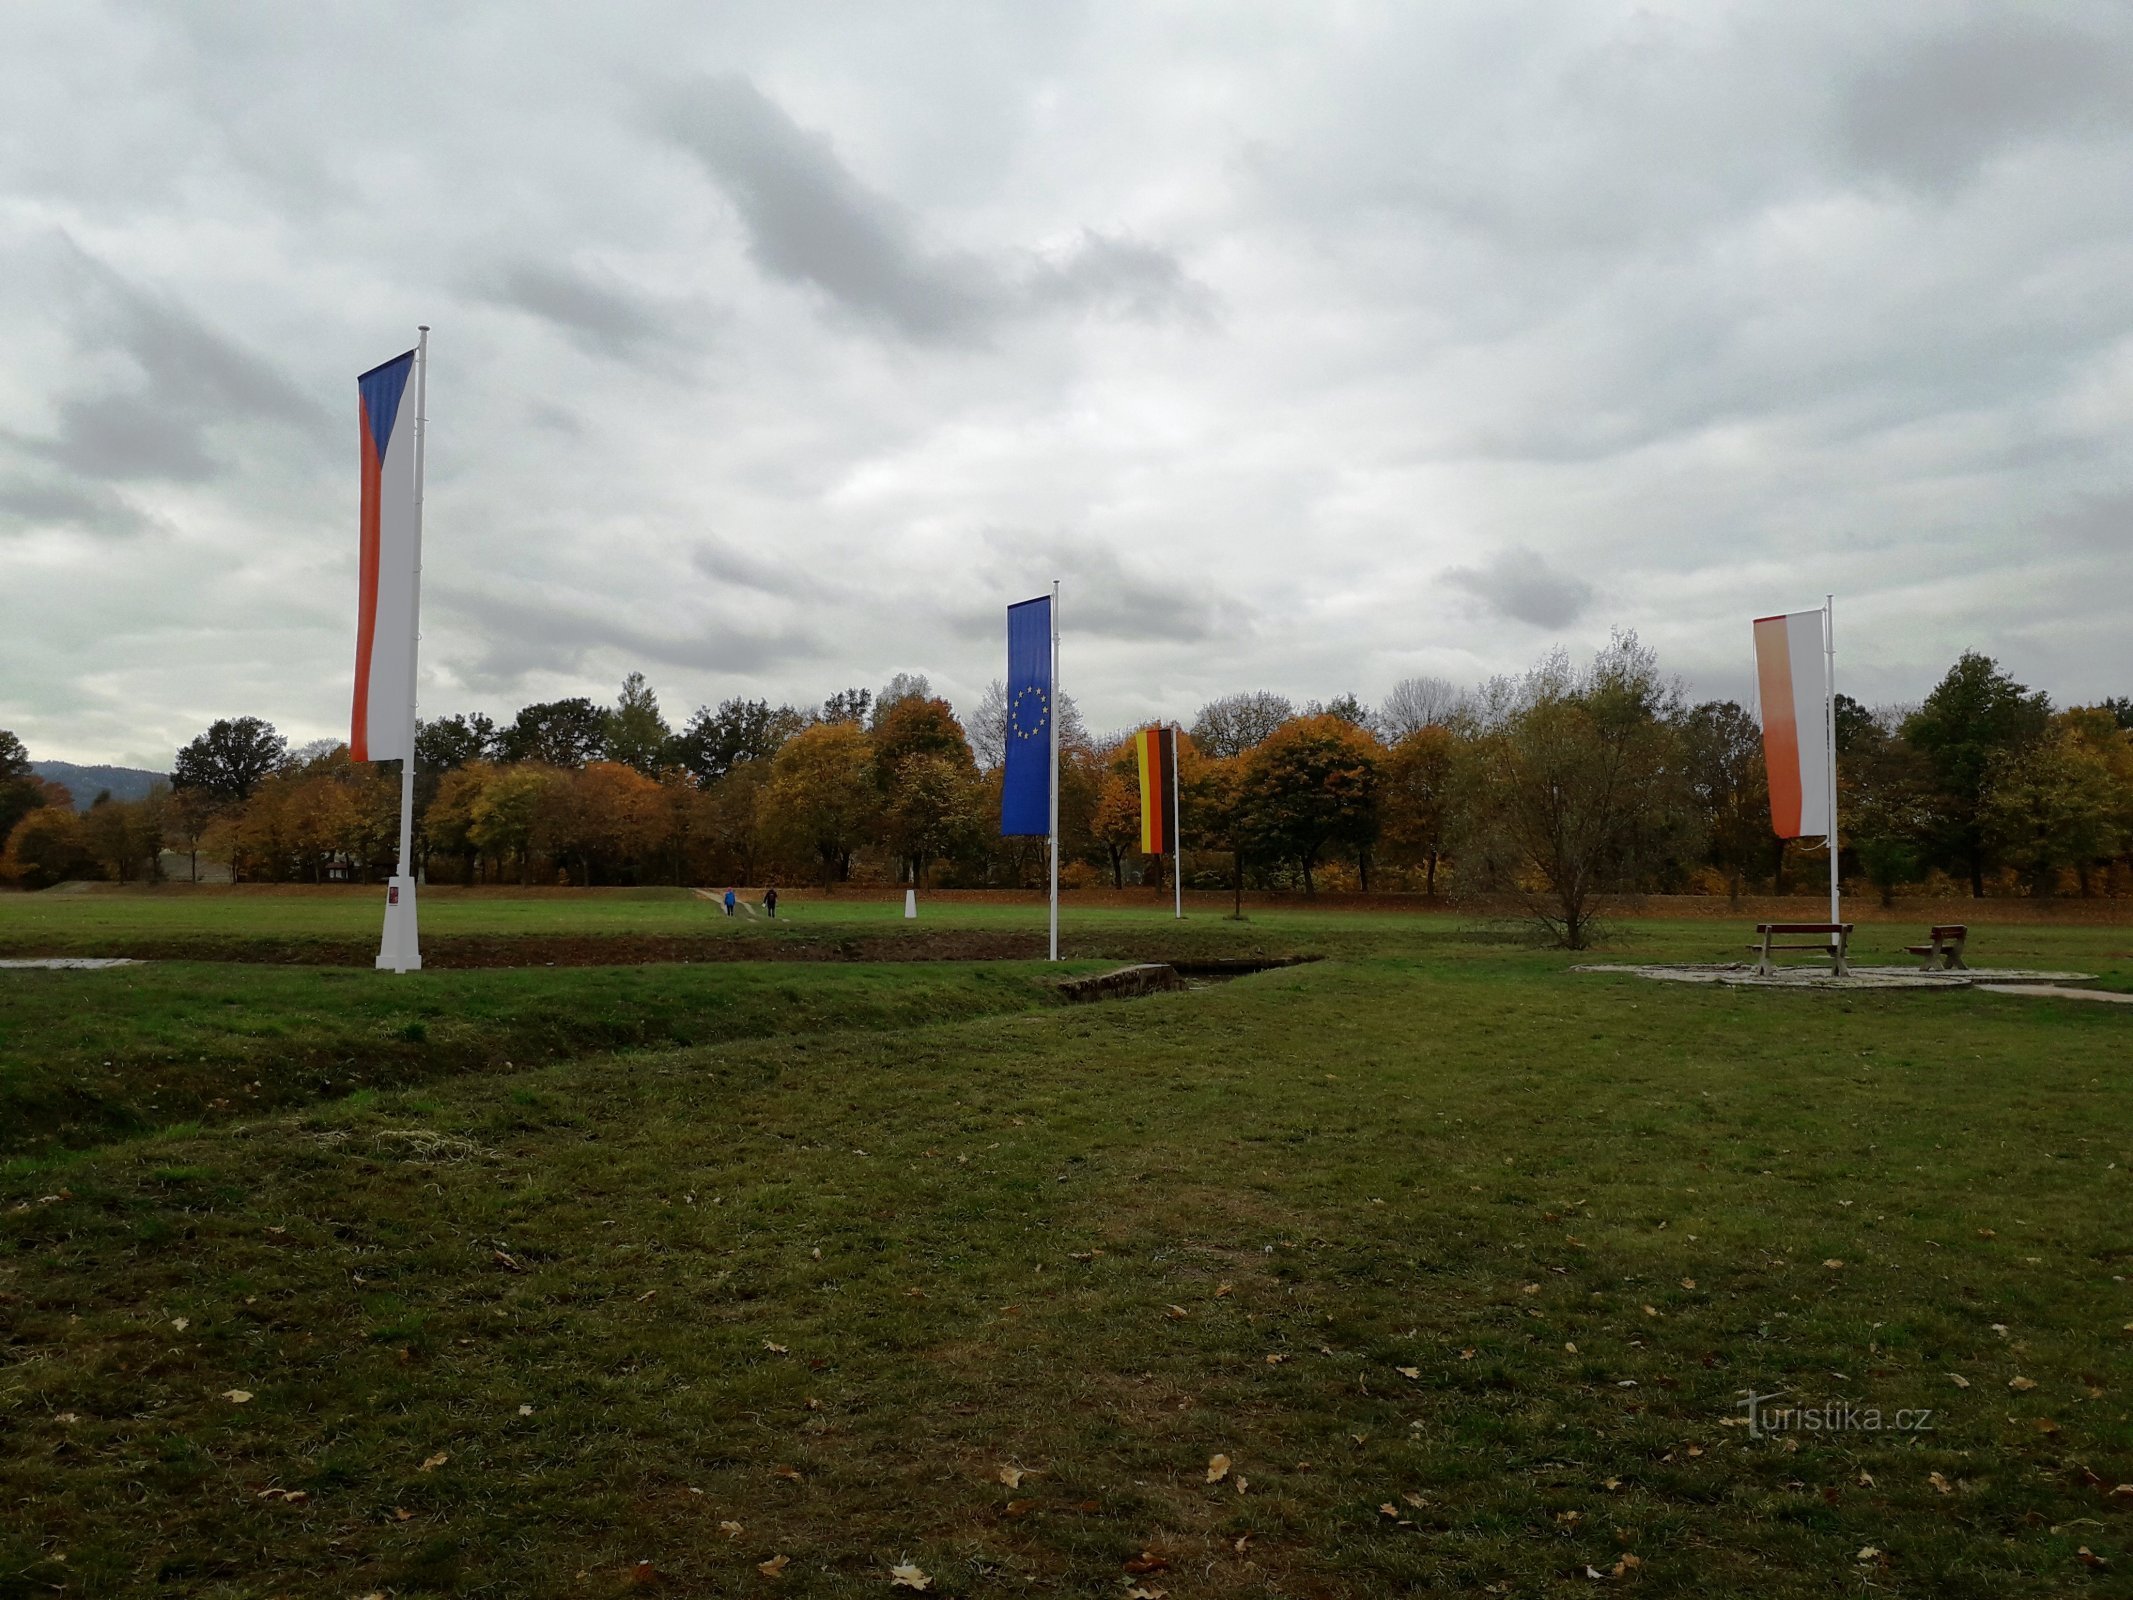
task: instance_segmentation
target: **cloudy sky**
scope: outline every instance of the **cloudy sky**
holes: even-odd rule
[[[2064,701],[2133,691],[2126,537],[2133,496],[2133,10],[2120,3],[1346,4],[279,4],[266,0],[12,0],[0,14],[0,719],[42,756],[156,765],[214,716],[262,714],[297,740],[345,732],[355,616],[355,375],[433,330],[422,704],[425,715],[614,689],[641,667],[673,716],[734,693],[800,700],[917,669],[966,707],[1001,668],[1002,606],[1062,579],[1066,685],[1101,729],[1246,688],[1373,699],[1411,673],[1471,680],[1634,627],[1702,694],[1745,694],[1749,617],[1837,598],[1842,685],[1870,701],[1916,699],[1962,647],[1984,648]]]

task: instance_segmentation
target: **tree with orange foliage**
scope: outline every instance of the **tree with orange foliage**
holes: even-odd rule
[[[1383,761],[1382,826],[1384,841],[1403,859],[1425,865],[1426,892],[1432,896],[1450,820],[1458,737],[1447,727],[1431,723],[1411,731],[1392,748]]]
[[[1378,794],[1384,749],[1368,731],[1339,716],[1325,714],[1292,718],[1280,725],[1245,756],[1244,800],[1249,809],[1251,829],[1270,852],[1298,861],[1308,895],[1315,894],[1314,869],[1328,848],[1351,849],[1357,856],[1363,887],[1368,888],[1368,855],[1378,832]]]
[[[875,777],[873,749],[867,732],[854,721],[819,722],[790,738],[772,760],[770,777],[760,800],[772,832],[797,852],[811,853],[820,865],[825,890],[849,872],[852,855],[873,832],[882,810],[882,791]]]

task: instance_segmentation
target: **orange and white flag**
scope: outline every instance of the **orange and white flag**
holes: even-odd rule
[[[1756,664],[1773,829],[1778,838],[1827,837],[1830,830],[1832,753],[1829,746],[1828,699],[1830,688],[1825,642],[1826,612],[1817,610],[1756,619],[1753,625]]]

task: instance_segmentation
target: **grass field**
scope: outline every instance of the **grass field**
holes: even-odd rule
[[[2133,1021],[2118,1008],[1970,993],[1733,993],[1566,972],[1571,960],[1460,919],[1277,913],[1187,926],[1194,949],[1294,947],[1329,959],[1184,994],[1062,1008],[1027,963],[781,961],[381,975],[198,962],[89,973],[0,973],[0,1045],[13,1154],[0,1189],[0,1594],[878,1594],[911,1562],[940,1594],[1368,1596],[1416,1592],[1995,1595],[2126,1594],[2133,1558],[2133,1314]],[[232,915],[158,897],[81,896],[100,922],[44,896],[0,900],[0,944],[29,949],[152,936],[248,939]],[[1984,960],[2082,968],[2133,987],[2123,929],[1981,928]],[[1630,924],[1605,958],[1732,958],[1730,925]],[[374,936],[375,905],[316,900],[260,898],[285,939]],[[1115,911],[1070,932],[1069,944],[1158,950],[1180,935],[1160,918]],[[1745,1394],[1851,1426],[1750,1430]],[[873,906],[818,918],[823,939],[903,931]],[[619,940],[676,910],[617,897],[598,910]],[[1028,907],[971,907],[934,925],[1026,927]]]

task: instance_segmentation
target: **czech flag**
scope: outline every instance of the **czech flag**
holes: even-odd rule
[[[1135,737],[1138,766],[1142,853],[1151,855],[1164,854],[1173,848],[1173,800],[1177,769],[1176,729],[1158,725],[1141,730]]]
[[[1752,625],[1773,829],[1778,838],[1827,837],[1830,831],[1830,781],[1834,755],[1829,747],[1828,698],[1830,688],[1825,651],[1826,612],[1820,610],[1758,618]]]
[[[359,612],[350,750],[355,761],[405,760],[412,756],[414,640],[416,623],[416,429],[412,406],[402,405],[417,353],[411,350],[361,375],[358,380],[361,465]]]

